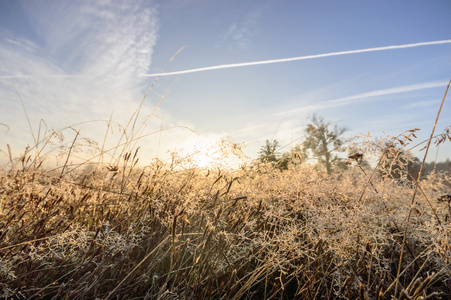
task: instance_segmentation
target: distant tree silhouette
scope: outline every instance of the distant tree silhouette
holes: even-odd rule
[[[295,147],[291,148],[289,152],[283,153],[281,158],[278,161],[276,165],[279,169],[283,170],[287,170],[290,164],[293,165],[298,165],[302,163],[305,160],[306,156],[305,150],[301,148],[301,145],[296,145]]]
[[[329,127],[332,123],[326,123],[323,117],[313,114],[310,118],[311,123],[307,125],[306,132],[307,136],[303,144],[303,146],[307,153],[309,150],[314,156],[318,158],[318,162],[325,165],[328,174],[332,174],[332,164],[338,164],[339,158],[331,152],[336,151],[344,143],[340,138],[341,135],[348,130],[348,128],[335,125],[332,130]]]
[[[274,166],[277,162],[279,153],[277,151],[279,144],[277,140],[273,140],[271,143],[269,140],[266,140],[265,145],[261,147],[261,149],[259,153],[259,161],[262,162],[266,163],[270,163]]]
[[[412,160],[407,163],[407,167],[408,177],[409,180],[416,181],[418,177],[421,166],[421,162],[418,157],[414,157]],[[426,170],[424,168],[423,171],[423,175],[424,175]]]
[[[265,145],[261,147],[258,160],[264,163],[269,163],[275,167],[281,170],[287,170],[290,164],[295,165],[301,164],[304,159],[305,159],[306,155],[300,145],[295,146],[289,151],[282,154],[276,150],[279,148],[279,142],[276,140],[270,141],[266,139]]]
[[[423,167],[422,174],[422,176],[420,177],[424,178],[433,172],[442,173],[446,173],[451,176],[451,163],[449,159],[449,157],[446,161],[442,162],[431,162],[427,163],[427,161]],[[407,165],[407,169],[409,173],[413,178],[408,178],[415,181],[417,179],[419,172],[422,163],[419,158],[415,157],[414,157],[411,162],[410,160]]]

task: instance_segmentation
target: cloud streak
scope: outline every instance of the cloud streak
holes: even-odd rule
[[[419,47],[446,44],[451,44],[451,40],[440,40],[438,41],[424,42],[408,44],[387,46],[353,50],[335,52],[313,55],[279,59],[241,63],[227,64],[207,67],[191,69],[179,71],[162,73],[142,74],[139,76],[146,77],[154,77],[167,76],[178,75],[201,72],[215,70],[259,65],[279,63],[289,62],[293,61],[314,59],[326,57],[338,56],[371,52],[384,51]]]
[[[367,101],[371,101],[371,98],[375,98],[380,96],[384,96],[415,91],[421,90],[441,87],[445,87],[449,83],[446,81],[436,81],[432,82],[428,82],[411,85],[402,86],[386,89],[377,90],[358,94],[346,97],[330,100],[325,101],[317,104],[306,106],[301,107],[280,112],[274,115],[280,116],[295,113],[318,110],[322,108],[326,108],[349,105],[364,99]]]
[[[445,86],[449,82],[445,81],[437,81],[435,82],[429,82],[392,88],[373,91],[359,94],[351,96],[328,101],[328,104],[333,105],[340,105],[347,104],[356,100],[376,97],[380,96],[389,95],[408,92]]]

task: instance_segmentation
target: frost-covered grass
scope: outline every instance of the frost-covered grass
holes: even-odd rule
[[[451,191],[445,184],[449,177],[435,173],[420,182],[424,194],[418,194],[412,206],[413,184],[375,174],[368,185],[371,169],[364,173],[356,165],[328,176],[325,171],[306,164],[294,166],[283,172],[268,166],[250,166],[235,170],[220,169],[178,168],[176,164],[155,163],[144,168],[138,168],[132,163],[133,155],[127,155],[119,168],[100,166],[94,171],[63,176],[58,171],[52,175],[39,166],[7,169],[0,175],[0,277],[2,296],[23,299],[54,298],[81,299],[296,299],[416,299],[435,299],[434,294],[451,295],[450,209],[448,203],[437,201],[438,197]],[[400,263],[402,245],[405,249]]]
[[[210,170],[196,167],[191,158],[174,157],[170,163],[156,162],[139,168],[137,142],[143,135],[145,125],[135,127],[139,107],[128,123],[115,147],[100,146],[91,140],[81,138],[78,130],[71,142],[65,142],[63,132],[49,131],[42,136],[33,137],[36,145],[15,160],[10,149],[1,152],[9,157],[10,163],[0,171],[0,297],[16,299],[401,299],[450,299],[451,291],[451,180],[450,173],[433,173],[416,183],[410,179],[407,166],[412,157],[406,147],[415,137],[415,128],[397,136],[374,141],[367,135],[349,145],[350,152],[347,170],[336,170],[330,175],[322,168],[303,162],[289,165],[288,170],[282,171],[270,165],[245,164],[237,170],[212,163]],[[70,163],[76,152],[85,149],[90,158],[75,165]],[[43,166],[48,156],[55,153],[58,157],[56,170],[49,170]],[[239,145],[224,142],[221,149],[227,154],[238,154]],[[435,141],[439,144],[451,139],[448,127]],[[375,158],[373,168],[364,163],[369,156]]]

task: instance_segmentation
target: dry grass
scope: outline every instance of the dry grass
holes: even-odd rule
[[[248,167],[238,170],[218,170],[182,169],[159,162],[140,170],[124,160],[119,168],[98,168],[97,172],[70,177],[50,176],[41,168],[9,169],[1,174],[0,271],[3,297],[27,298],[114,299],[294,299],[357,299],[388,299],[394,297],[401,299],[422,299],[428,295],[451,293],[449,235],[451,228],[447,203],[435,201],[444,191],[446,177],[433,176],[420,182],[422,189],[432,203],[434,212],[423,195],[417,197],[414,213],[409,221],[401,272],[397,273],[407,216],[411,209],[412,187],[389,178],[374,176],[371,181],[374,188],[365,189],[368,179],[357,167],[330,176],[308,165],[297,166],[283,172],[267,166]],[[397,281],[400,287],[397,295],[394,290]],[[130,161],[133,155],[125,155]]]
[[[328,176],[325,171],[306,164],[294,166],[283,172],[270,166],[244,166],[239,170],[186,168],[183,159],[175,159],[167,164],[158,161],[144,168],[137,168],[138,150],[134,147],[135,135],[118,144],[116,159],[113,164],[103,164],[100,160],[89,173],[69,164],[69,159],[81,138],[77,134],[63,154],[64,165],[51,172],[42,167],[44,148],[50,146],[50,138],[41,138],[43,145],[27,152],[0,172],[0,285],[3,298],[26,299],[340,299],[448,299],[451,294],[450,203],[442,195],[450,193],[450,174],[433,174],[418,182],[418,193],[412,202],[416,185],[409,181],[407,171],[398,179],[390,178],[388,168],[408,160],[409,150],[400,154],[387,146],[387,142],[406,147],[415,130],[387,140],[372,141],[366,137],[352,146],[378,158],[378,166],[373,170],[356,165]]]

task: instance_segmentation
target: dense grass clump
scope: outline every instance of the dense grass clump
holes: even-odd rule
[[[446,185],[447,176],[432,175],[420,182],[422,193],[412,202],[413,185],[378,174],[371,177],[355,167],[329,175],[324,171],[307,164],[293,166],[283,172],[270,166],[243,167],[239,170],[184,168],[158,162],[141,169],[125,161],[118,167],[97,166],[97,171],[73,173],[69,175],[52,174],[39,167],[10,168],[2,171],[0,178],[0,277],[2,297],[20,299],[60,298],[75,299],[388,299],[437,299],[451,294],[450,241],[451,226],[449,201],[436,200],[450,190]]]
[[[143,136],[144,127],[135,127],[139,108],[123,130],[116,147],[108,148],[103,144],[92,157],[76,166],[70,163],[80,145],[89,148],[97,144],[80,137],[78,130],[73,141],[65,144],[62,132],[51,131],[34,139],[36,145],[14,160],[8,145],[9,165],[0,170],[0,297],[11,299],[419,299],[451,299],[451,174],[437,172],[421,177],[422,165],[413,177],[408,168],[413,156],[406,147],[415,137],[416,128],[397,136],[374,141],[367,135],[349,145],[350,153],[345,168],[330,172],[306,162],[287,163],[287,170],[280,170],[276,165],[244,165],[238,169],[217,166],[204,169],[174,155],[171,163],[158,161],[139,168],[136,141]],[[62,150],[57,161],[59,166],[51,172],[42,166],[47,154],[56,150]],[[449,128],[435,138],[437,145],[451,139]],[[433,139],[436,122],[425,152],[425,158]],[[239,150],[236,144],[230,143],[229,154]],[[367,163],[366,157],[375,157],[373,165]],[[61,145],[51,144],[55,137]]]

